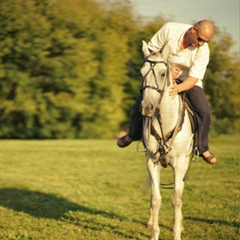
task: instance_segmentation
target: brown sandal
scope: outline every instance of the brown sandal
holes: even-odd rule
[[[214,157],[215,159],[215,155],[213,154],[211,154],[207,157],[206,157],[202,155],[201,156],[205,162],[209,163],[207,164],[215,165],[217,163],[217,158],[215,163],[212,163],[211,161]]]
[[[131,144],[133,140],[129,142],[129,141],[126,140],[126,137],[129,135],[126,135],[118,139],[117,144],[120,148],[122,148],[126,147]],[[120,144],[121,142],[121,146]]]

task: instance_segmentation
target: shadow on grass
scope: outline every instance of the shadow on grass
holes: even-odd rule
[[[186,217],[184,218],[191,221],[200,222],[204,222],[208,224],[217,224],[221,225],[230,226],[238,228],[240,227],[240,224],[237,222],[229,222],[222,220],[205,219],[195,217]]]
[[[15,211],[27,213],[33,217],[40,218],[45,218],[58,220],[72,224],[84,228],[90,229],[94,231],[101,231],[104,229],[118,235],[123,237],[126,239],[132,239],[132,235],[121,231],[117,226],[111,224],[113,218],[114,219],[119,221],[128,220],[124,217],[116,214],[89,208],[69,201],[65,199],[52,194],[48,194],[36,191],[32,191],[24,189],[8,188],[0,189],[0,206],[6,207]],[[67,213],[77,213],[79,212],[83,213],[92,218],[91,223],[85,219],[81,219],[81,217],[77,215],[73,214],[72,216]],[[99,216],[110,219],[102,223],[95,220]]]
[[[99,215],[109,218],[117,218],[122,219],[124,218],[113,213],[109,213],[93,209],[83,206],[77,204],[69,201],[65,199],[52,194],[48,194],[36,191],[32,191],[24,189],[8,188],[4,189],[0,189],[0,205],[9,208],[13,209],[15,211],[24,212],[34,217],[40,217],[54,219],[59,220],[66,213],[70,211],[79,211],[90,214]]]

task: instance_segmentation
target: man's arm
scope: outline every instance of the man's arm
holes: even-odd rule
[[[174,83],[170,88],[171,89],[169,93],[170,97],[171,95],[173,99],[174,98],[176,97],[178,93],[189,90],[189,89],[193,88],[198,81],[198,78],[191,77],[189,76],[185,81],[180,84],[176,84],[175,80]]]

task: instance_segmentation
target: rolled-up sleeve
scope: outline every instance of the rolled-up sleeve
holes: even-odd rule
[[[207,44],[208,43],[204,43],[204,45],[200,47],[199,48],[197,54],[196,54],[191,67],[190,66],[189,76],[200,79],[203,79],[206,71],[207,66],[209,62],[209,57],[210,53],[209,48]]]

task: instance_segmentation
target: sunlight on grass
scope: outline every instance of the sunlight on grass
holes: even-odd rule
[[[118,240],[135,239],[140,240],[149,239],[151,233],[145,227],[148,216],[150,189],[145,181],[147,174],[144,153],[136,153],[137,142],[124,149],[118,149],[114,140],[70,140],[18,141],[2,140],[0,148],[0,164],[1,168],[0,181],[0,239],[8,240],[12,239],[77,240],[110,240],[114,239]],[[183,200],[183,210],[185,231],[182,238],[186,240],[208,239],[229,240],[238,239],[239,235],[239,138],[231,136],[222,136],[211,139],[211,148],[220,160],[216,166],[211,166],[202,161],[193,162],[189,174],[189,178],[186,182]],[[160,213],[161,240],[172,239],[172,223],[171,190],[162,190],[163,203]],[[161,181],[165,183],[172,182],[172,171],[169,167],[161,171]]]

